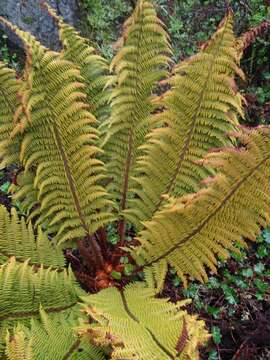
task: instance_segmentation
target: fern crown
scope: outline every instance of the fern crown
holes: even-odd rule
[[[233,32],[233,15],[230,9],[209,41],[200,48],[197,54],[175,65],[171,59],[172,52],[169,36],[151,0],[139,0],[131,16],[124,24],[122,36],[118,42],[120,48],[110,64],[98,54],[93,47],[47,5],[42,5],[57,24],[62,45],[61,52],[54,52],[44,47],[34,37],[1,18],[3,26],[13,31],[24,44],[26,56],[24,71],[20,75],[0,62],[0,140],[1,168],[13,165],[17,169],[16,180],[10,187],[14,204],[20,204],[20,216],[14,207],[10,212],[0,206],[0,357],[7,360],[84,359],[121,359],[199,359],[198,348],[209,338],[203,323],[183,310],[184,302],[174,304],[160,298],[168,266],[174,267],[185,286],[190,279],[207,282],[207,270],[216,271],[217,257],[228,258],[230,249],[238,253],[239,244],[246,247],[245,238],[255,240],[261,228],[270,225],[269,204],[270,130],[269,126],[247,129],[239,126],[239,119],[244,117],[243,98],[236,84],[236,77],[245,78],[239,64],[248,36],[236,38]],[[143,272],[143,281],[132,282],[134,276]],[[131,266],[131,271],[123,262],[123,257]],[[112,232],[116,243],[112,245]],[[96,294],[86,294],[89,289]]]

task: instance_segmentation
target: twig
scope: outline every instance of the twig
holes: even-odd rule
[[[245,339],[240,346],[234,355],[232,359],[233,360],[237,360],[239,355],[241,352],[244,346],[245,346],[249,339],[249,337]]]

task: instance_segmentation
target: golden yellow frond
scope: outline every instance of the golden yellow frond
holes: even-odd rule
[[[106,60],[99,55],[94,48],[88,45],[88,40],[79,35],[79,33],[71,26],[65,23],[62,18],[57,15],[54,9],[45,4],[46,9],[56,22],[59,28],[59,34],[63,47],[62,53],[64,58],[74,63],[78,67],[86,85],[87,102],[89,106],[89,109],[94,116],[98,119],[99,123],[109,114],[108,100],[110,93],[109,89],[106,89],[106,85],[109,79],[109,68]]]
[[[207,275],[204,267],[206,266],[215,271],[217,255],[223,258],[228,258],[227,248],[238,253],[236,243],[245,244],[243,238],[255,240],[261,228],[270,224],[269,207],[269,196],[270,192],[269,177],[270,155],[270,127],[264,127],[251,131],[246,130],[238,135],[244,143],[245,148],[241,149],[231,148],[210,155],[202,162],[207,165],[218,167],[219,172],[207,187],[194,194],[174,199],[154,216],[152,220],[145,223],[145,229],[137,236],[142,246],[133,250],[133,255],[140,264],[150,266],[164,259],[177,270],[179,276],[186,282],[185,274],[202,281],[207,281]]]
[[[113,352],[110,359],[158,360],[167,359],[195,360],[199,359],[198,346],[204,343],[208,338],[203,322],[198,320],[180,309],[190,301],[188,300],[174,304],[165,299],[159,299],[155,298],[156,290],[150,287],[147,287],[145,283],[130,284],[122,292],[112,287],[104,290],[95,295],[86,296],[82,298],[86,305],[85,310],[90,316],[98,322],[89,332],[94,338],[94,341],[98,344],[103,345],[110,342],[113,347]]]
[[[6,353],[8,357],[8,360],[39,360],[44,359],[63,360],[67,359],[80,360],[104,360],[105,358],[100,350],[90,344],[86,337],[81,337],[75,332],[74,328],[79,325],[79,321],[74,317],[67,320],[67,317],[60,314],[51,319],[41,307],[40,312],[40,321],[36,320],[37,319],[31,321],[31,328],[29,328],[20,324],[15,328],[13,332],[9,331],[6,337]]]
[[[19,172],[10,188],[27,220],[12,209],[10,214],[0,206],[0,359],[4,357],[4,337],[7,342],[5,360],[39,360],[47,357],[54,360],[104,358],[95,345],[106,347],[111,359],[162,360],[174,359],[187,360],[199,358],[198,347],[208,339],[203,323],[181,309],[187,302],[173,303],[161,297],[168,266],[173,266],[186,286],[189,277],[203,282],[207,280],[207,269],[215,272],[218,257],[227,258],[230,250],[238,252],[239,245],[246,246],[245,238],[254,240],[263,227],[270,225],[270,125],[252,130],[239,128],[238,117],[243,115],[242,98],[236,84],[235,76],[245,77],[239,67],[239,55],[249,36],[254,37],[259,28],[239,40],[234,37],[231,10],[222,21],[217,31],[198,54],[176,65],[167,79],[171,52],[168,36],[150,0],[139,0],[134,12],[125,24],[120,49],[110,65],[111,76],[106,63],[82,37],[50,8],[45,6],[58,25],[63,48],[60,53],[48,50],[31,35],[20,30],[4,19],[0,19],[24,44],[26,55],[25,70],[20,80],[16,80],[16,73],[0,62],[0,154],[2,167],[14,162]],[[94,292],[109,287],[88,297],[76,283],[71,271],[66,269],[62,248],[81,282]],[[144,270],[144,281],[131,282]],[[164,94],[160,95],[160,84],[168,85]],[[78,257],[73,250],[73,242],[77,242]],[[101,159],[109,161],[106,167]]]
[[[26,33],[12,27],[13,31],[18,35],[29,49],[27,51],[27,63],[24,75],[25,83],[24,95],[22,100],[21,114],[13,130],[14,138],[20,137],[20,159],[26,172],[35,170],[34,186],[38,191],[38,200],[40,204],[40,214],[38,223],[44,223],[57,229],[56,241],[61,242],[75,238],[87,236],[91,239],[91,234],[112,217],[104,208],[110,203],[106,198],[106,192],[98,182],[105,177],[103,163],[95,158],[100,151],[96,144],[99,132],[92,127],[96,120],[89,112],[85,100],[84,86],[79,71],[75,65],[64,59],[56,53],[49,51]],[[94,238],[90,241],[95,242]]]
[[[189,59],[175,68],[175,73],[169,82],[172,88],[163,95],[158,103],[165,108],[163,112],[156,114],[154,122],[160,125],[150,133],[145,144],[141,148],[145,154],[140,158],[136,174],[136,181],[132,190],[135,194],[128,204],[126,214],[129,220],[141,228],[141,222],[150,219],[155,212],[163,206],[164,200],[163,195],[178,196],[197,191],[201,188],[201,180],[213,173],[210,169],[197,164],[197,160],[202,158],[211,148],[231,145],[233,141],[225,134],[233,129],[237,123],[237,115],[243,116],[241,96],[237,89],[234,79],[235,73],[241,74],[237,65],[238,57],[236,47],[236,40],[233,34],[232,17],[230,13],[224,20],[222,25],[213,36],[207,46],[198,54]]]
[[[10,136],[13,128],[13,118],[19,104],[17,96],[19,90],[21,85],[20,81],[16,79],[16,75],[15,71],[8,68],[4,63],[0,62],[0,148],[1,160],[0,167],[3,168],[10,164],[19,163],[19,146],[18,141],[11,140]]]
[[[111,64],[111,71],[115,71],[115,86],[112,92],[111,101],[111,116],[107,132],[107,136],[104,142],[104,148],[109,159],[108,172],[112,180],[109,186],[110,193],[120,211],[125,209],[128,198],[132,195],[131,184],[136,162],[141,152],[139,148],[143,143],[150,128],[149,117],[154,107],[151,103],[152,94],[158,81],[167,74],[166,68],[169,62],[170,47],[168,43],[168,37],[157,16],[153,6],[149,1],[140,0],[137,5],[132,15],[124,27],[123,46],[113,60]]]

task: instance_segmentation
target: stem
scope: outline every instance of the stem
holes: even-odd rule
[[[94,236],[91,236],[91,243],[94,257],[94,261],[96,264],[97,269],[103,269],[105,264],[104,257],[103,257],[101,249],[99,245]]]
[[[129,181],[129,175],[131,163],[132,151],[133,133],[131,132],[129,136],[128,145],[128,151],[127,155],[126,166],[124,176],[124,180],[122,197],[120,207],[121,211],[125,210],[126,206],[127,193],[128,189]],[[125,238],[125,219],[122,217],[118,224],[118,232],[120,239],[120,246],[123,246]]]
[[[106,255],[108,246],[107,237],[107,233],[104,227],[98,229],[96,233],[97,237],[99,241],[98,241],[106,257]]]
[[[94,264],[96,269],[96,270],[100,270],[104,268],[104,259],[102,255],[101,250],[94,237],[92,237],[91,241],[87,235],[87,239],[90,240],[91,248],[88,250],[81,239],[77,240],[77,245],[81,255],[87,263],[88,264]],[[95,249],[95,243],[99,247]]]

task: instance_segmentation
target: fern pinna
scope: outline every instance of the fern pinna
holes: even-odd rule
[[[46,4],[41,5],[55,19],[63,46],[61,52],[53,52],[41,45],[34,37],[1,18],[2,25],[15,33],[25,45],[26,60],[23,75],[17,74],[3,63],[0,64],[0,138],[1,168],[15,163],[16,179],[10,188],[15,205],[20,204],[20,215],[15,208],[10,212],[0,206],[0,358],[9,360],[74,359],[199,359],[198,349],[209,337],[202,322],[182,309],[185,303],[173,303],[160,298],[168,266],[174,267],[185,285],[191,279],[207,282],[207,270],[216,271],[217,257],[227,258],[229,250],[237,251],[239,243],[245,246],[245,238],[255,239],[261,228],[269,224],[269,202],[270,128],[266,126],[251,130],[240,127],[238,121],[244,114],[242,106],[243,99],[235,82],[236,76],[245,77],[239,66],[240,56],[247,45],[247,36],[236,38],[233,32],[233,15],[230,8],[211,39],[202,46],[198,54],[177,64],[172,64],[170,41],[164,25],[157,17],[155,7],[149,0],[139,0],[134,12],[125,24],[120,48],[110,66],[72,27],[68,25]]]

